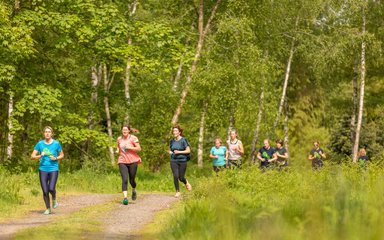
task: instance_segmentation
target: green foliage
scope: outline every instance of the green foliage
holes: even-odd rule
[[[308,239],[316,235],[316,239],[371,238],[383,234],[381,226],[383,222],[377,211],[382,205],[381,195],[384,189],[381,179],[383,177],[379,168],[371,165],[367,172],[358,171],[357,166],[344,165],[327,167],[320,171],[290,171],[282,172],[270,171],[262,173],[257,169],[251,168],[235,171],[222,172],[219,176],[200,179],[194,190],[193,195],[186,200],[183,208],[177,213],[169,217],[169,222],[163,225],[161,238],[168,239],[177,239],[181,238],[190,239],[202,238],[207,239],[231,239],[235,238],[248,239],[262,238],[275,239]]]

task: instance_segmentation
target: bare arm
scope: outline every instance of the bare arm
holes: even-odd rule
[[[44,157],[44,154],[40,154],[40,152],[36,150],[33,150],[32,154],[31,155],[31,159],[35,160],[40,159],[43,155]]]
[[[219,157],[215,155],[213,155],[210,151],[210,156],[209,154],[210,158],[214,158],[215,159]]]
[[[261,155],[261,153],[259,152],[257,153],[257,157],[260,161],[264,162],[265,160]]]
[[[272,158],[268,160],[268,162],[272,162],[277,160],[277,155],[275,152],[272,156]]]
[[[136,142],[135,145],[137,146],[134,146],[126,147],[126,149],[135,151],[136,152],[140,152],[141,151],[141,147],[139,142]]]
[[[236,148],[236,152],[240,154],[241,155],[245,154],[244,153],[244,149],[242,143],[239,143],[238,147]]]
[[[50,157],[51,160],[60,160],[64,158],[64,154],[63,151],[60,151],[58,156],[57,157],[51,156]]]
[[[190,148],[188,145],[187,148],[184,150],[183,151],[179,150],[174,150],[174,154],[186,154],[190,153]]]

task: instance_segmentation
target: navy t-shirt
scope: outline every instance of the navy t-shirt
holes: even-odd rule
[[[262,155],[260,156],[266,160],[263,163],[261,160],[260,165],[260,167],[265,167],[269,165],[270,163],[269,164],[268,160],[273,158],[273,154],[275,153],[275,149],[271,147],[268,149],[266,149],[263,147],[259,149],[259,153]]]
[[[285,155],[285,154],[287,151],[285,147],[284,147],[280,148],[281,149],[277,148],[275,149],[278,154],[281,155]],[[278,157],[277,161],[279,162],[283,162],[287,160],[288,159],[284,158]]]
[[[315,159],[312,160],[314,161],[322,161],[322,157],[320,153],[324,153],[324,151],[320,148],[316,149],[312,149],[310,152],[310,156],[311,155],[315,157]]]
[[[365,167],[366,163],[366,161],[370,160],[369,159],[368,156],[359,156],[358,161],[360,166]]]
[[[170,142],[170,149],[173,153],[176,150],[182,151],[186,150],[186,148],[190,146],[187,140],[183,136],[182,138],[177,141],[178,140],[172,139]],[[175,161],[184,162],[188,160],[188,154],[171,154],[171,161]]]

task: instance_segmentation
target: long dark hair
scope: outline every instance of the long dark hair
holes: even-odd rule
[[[172,127],[172,130],[176,128],[177,129],[179,130],[180,134],[180,136],[183,136],[183,129],[179,126],[181,125],[176,125]]]
[[[129,128],[127,129],[131,132],[129,133],[139,133],[139,130],[135,128],[133,128],[129,125],[128,124],[124,124],[123,126],[122,124],[121,131],[124,127]]]

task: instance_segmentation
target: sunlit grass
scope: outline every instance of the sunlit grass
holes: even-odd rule
[[[192,196],[186,200],[184,208],[169,217],[169,221],[161,231],[160,239],[306,239],[382,239],[384,235],[383,225],[384,221],[381,212],[384,206],[384,175],[380,167],[373,167],[366,171],[359,171],[355,166],[343,165],[328,166],[320,171],[292,169],[286,172],[269,171],[262,173],[256,168],[246,168],[240,171],[229,171],[221,173],[219,177],[201,177],[195,187]]]

